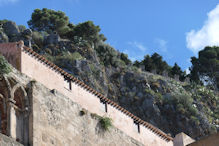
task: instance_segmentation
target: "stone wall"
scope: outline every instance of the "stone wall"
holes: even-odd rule
[[[57,92],[51,93],[51,91],[47,89],[38,83],[34,83],[32,87],[33,109],[33,145],[48,146],[59,146],[63,145],[68,146],[101,146],[105,145],[112,146],[116,145],[121,146],[144,146],[132,138],[128,136],[123,132],[115,127],[111,127],[109,131],[103,131],[99,123],[99,120],[97,116],[85,110],[80,106],[67,97],[64,96]],[[83,111],[84,115],[79,112]]]
[[[8,44],[0,44],[0,54],[2,54],[7,59],[10,64],[12,64],[12,66],[19,70],[21,69],[21,49],[20,49],[22,46],[21,47],[22,43],[21,44],[15,43],[10,43]]]
[[[17,142],[13,139],[0,133],[0,146],[23,146],[23,145]]]

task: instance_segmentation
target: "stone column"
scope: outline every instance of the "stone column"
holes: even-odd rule
[[[8,103],[7,116],[8,114],[7,118],[8,116],[7,134],[8,136],[13,138],[16,139],[16,113],[14,108],[15,106],[15,100],[11,99],[9,99]]]

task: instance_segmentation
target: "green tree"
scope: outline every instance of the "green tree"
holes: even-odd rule
[[[37,31],[45,31],[49,33],[55,31],[59,33],[60,33],[64,30],[62,29],[68,28],[69,20],[70,19],[66,16],[64,12],[60,11],[50,10],[52,9],[43,8],[42,10],[38,9],[35,9],[33,13],[32,12],[31,20],[28,21],[28,24],[31,29]]]
[[[175,74],[176,75],[180,75],[179,76],[180,81],[183,81],[185,79],[186,73],[182,71],[180,67],[179,67],[177,63],[176,62],[172,68],[171,67],[170,73],[173,78]]]
[[[141,66],[139,65],[144,65],[145,69],[145,70],[150,72],[154,70],[156,70],[158,74],[162,74],[164,71],[168,71],[169,74],[170,66],[165,62],[167,61],[163,61],[162,56],[161,56],[157,53],[155,53],[151,55],[151,57],[148,55],[144,56],[144,58],[141,62],[137,61],[135,61],[133,65],[137,67]]]
[[[137,59],[136,61],[134,61],[133,65],[137,67],[139,67],[141,65],[141,61],[140,63]]]
[[[152,61],[156,68],[156,70],[158,74],[162,74],[164,72],[162,71],[169,70],[169,65],[165,62],[167,61],[163,61],[162,56],[161,57],[158,53],[154,53],[151,57]]]
[[[149,55],[145,55],[147,56],[144,56],[144,60],[142,62],[145,67],[145,70],[150,72],[151,71],[155,69],[156,68],[154,63],[153,62],[153,61]]]
[[[202,49],[199,53],[198,58],[194,57],[191,58],[192,65],[191,69],[190,67],[191,72],[190,76],[192,80],[197,82],[199,80],[203,81],[205,83],[214,85],[214,86],[217,90],[219,87],[219,47],[215,46],[211,47],[206,46],[203,51]]]
[[[100,58],[100,60],[105,66],[109,66],[110,65],[116,67],[119,65],[119,59],[121,58],[118,58],[118,52],[113,48],[109,45],[105,44],[102,44],[100,45],[96,48],[95,49],[99,58]]]
[[[127,65],[131,64],[131,60],[128,59],[128,55],[123,53],[121,53],[120,59],[125,62],[126,66]]]
[[[171,74],[172,76],[177,75],[181,75],[182,72],[181,69],[177,64],[176,62],[173,67],[171,69]]]
[[[189,76],[192,81],[199,84],[203,84],[202,83],[199,77],[200,77],[200,75],[199,71],[200,65],[198,59],[195,57],[191,57],[191,60],[192,66],[189,68],[190,72]]]
[[[77,24],[79,25],[73,26],[74,25],[69,26],[70,30],[65,34],[65,37],[72,40],[76,43],[79,44],[84,41],[89,43],[90,44],[95,46],[93,47],[97,47],[100,41],[105,41],[106,39],[104,35],[103,34],[99,34],[100,30],[101,30],[99,26],[97,26],[91,21],[87,21],[85,22]]]
[[[99,26],[93,25],[95,24],[91,21],[86,21],[86,22],[78,24],[74,29],[74,36],[82,37],[83,39],[88,41],[91,42],[95,42],[93,43],[100,41],[102,39],[104,42],[106,39],[103,34],[99,34],[100,30],[101,30]]]

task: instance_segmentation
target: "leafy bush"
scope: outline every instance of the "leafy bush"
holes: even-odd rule
[[[196,125],[199,125],[200,123],[199,119],[198,118],[194,116],[190,116],[190,119],[194,122],[195,122]]]
[[[79,52],[75,52],[71,55],[74,60],[82,60],[83,58]]]
[[[33,31],[32,36],[32,38],[35,43],[36,44],[40,47],[43,47],[43,43],[44,39],[43,35],[39,32],[35,31]]]
[[[120,57],[122,61],[124,61],[125,64],[128,65],[132,63],[130,59],[129,61],[128,55],[123,53],[122,52]]]
[[[177,111],[183,114],[185,114],[186,111],[185,110],[184,106],[181,104],[177,104],[176,109]]]
[[[100,45],[96,48],[95,48],[99,58],[100,58],[100,61],[105,65],[103,66],[108,66],[110,65],[116,67],[120,64],[119,63],[120,58],[118,58],[118,53],[115,49],[110,46],[106,44],[102,44]]]
[[[104,131],[108,131],[111,126],[112,128],[112,119],[107,117],[101,117],[100,120],[101,127],[102,127]]]
[[[93,64],[88,64],[91,71],[93,75],[96,79],[99,79],[101,71],[99,68],[98,68]]]
[[[156,94],[155,92],[155,98],[156,102],[161,103],[163,103],[163,99],[164,101],[163,96],[161,93],[157,92]]]
[[[155,92],[153,90],[149,89],[147,89],[146,87],[145,92],[152,95],[153,97],[155,94]]]
[[[75,60],[82,60],[83,58],[79,52],[69,53],[70,52],[65,52],[60,56],[56,56],[55,61],[56,62],[64,62],[62,61],[67,62],[71,62]]]
[[[181,95],[178,94],[174,95],[169,98],[165,98],[164,103],[167,104],[171,104],[169,105],[173,104],[178,112],[183,113],[181,114],[186,114],[188,116],[196,116],[198,114],[198,110],[193,106],[193,98],[191,96],[187,95]]]
[[[0,40],[2,40],[4,42],[8,42],[8,37],[5,33],[0,30]]]
[[[11,66],[10,65],[4,57],[5,56],[0,55],[0,74],[7,74],[11,72],[12,70]]]

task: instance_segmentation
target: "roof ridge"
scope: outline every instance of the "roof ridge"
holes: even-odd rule
[[[130,112],[119,105],[113,101],[109,99],[102,94],[98,92],[94,89],[89,86],[82,81],[81,81],[72,75],[68,73],[50,61],[49,61],[45,58],[37,53],[31,49],[25,46],[22,47],[22,48],[30,54],[34,56],[41,61],[53,69],[58,72],[63,76],[67,77],[74,82],[80,86],[93,94],[102,100],[111,105],[122,112],[126,115],[128,116],[138,123],[141,124],[152,131],[153,132],[162,138],[168,141],[173,140],[173,138],[158,128],[147,122],[141,119]]]

